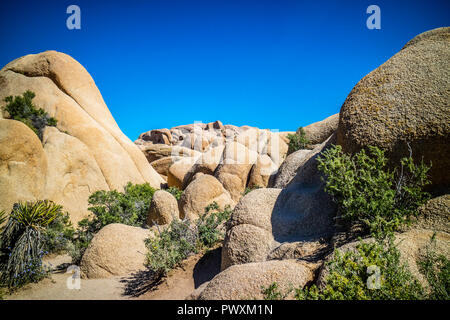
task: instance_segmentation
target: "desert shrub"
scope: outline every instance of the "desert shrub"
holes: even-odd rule
[[[179,188],[172,186],[174,187],[169,187],[166,191],[172,194],[176,199],[177,200],[179,200],[180,199],[183,192],[182,190],[178,189]]]
[[[78,224],[78,228],[74,236],[74,245],[70,253],[74,263],[80,262],[85,250],[86,250],[95,234],[102,228],[107,225],[113,223],[119,223],[134,226],[144,227],[146,224],[146,220],[151,200],[155,190],[148,183],[140,184],[133,184],[129,182],[124,188],[124,192],[119,192],[115,190],[109,191],[102,190],[94,192],[88,199],[89,206],[88,210],[92,212],[92,217],[81,220]]]
[[[46,126],[56,126],[57,122],[55,118],[51,117],[41,108],[37,109],[32,100],[35,96],[34,92],[29,91],[25,91],[22,96],[7,96],[4,100],[7,104],[4,109],[9,113],[10,118],[22,122],[35,132],[38,137],[42,142],[43,136],[43,132]]]
[[[61,213],[43,230],[44,250],[50,253],[58,253],[69,252],[72,250],[73,244],[72,242],[75,234],[75,230],[73,227],[68,213]]]
[[[303,128],[304,127],[299,127],[296,132],[295,134],[288,134],[287,137],[289,140],[288,146],[288,150],[287,154],[290,154],[294,152],[302,149],[306,149],[308,144],[310,143]]]
[[[220,226],[230,218],[231,214],[231,209],[228,205],[221,212],[217,203],[214,202],[205,208],[205,213],[199,217],[199,218],[196,222],[196,227],[198,235],[198,245],[201,247],[211,248],[220,241],[223,240],[224,233]]]
[[[361,242],[357,244],[355,251],[349,250],[343,253],[339,250],[335,250],[334,255],[331,260],[326,263],[328,268],[329,272],[325,278],[325,286],[321,289],[314,285],[303,289],[296,289],[296,298],[300,300],[415,300],[424,298],[424,290],[408,269],[407,265],[400,262],[400,253],[394,243],[394,238],[391,236],[384,240],[379,240],[372,242]],[[379,278],[376,274],[374,269],[369,269],[375,267],[379,269]],[[368,286],[372,283],[372,287]]]
[[[147,267],[160,276],[164,275],[170,270],[178,265],[191,254],[197,253],[206,248],[211,248],[223,239],[223,232],[221,228],[226,220],[227,222],[232,212],[228,206],[221,212],[217,203],[214,202],[205,208],[204,214],[194,223],[187,219],[181,220],[173,220],[168,228],[153,237],[146,240],[146,247],[148,248],[147,261]]]
[[[189,254],[197,252],[196,246],[197,240],[197,234],[196,229],[192,227],[189,220],[185,219],[186,220],[173,220],[167,229],[159,233],[156,237],[147,239],[145,243],[149,251],[147,255],[147,266],[157,274],[161,275],[165,274],[176,266],[182,261],[187,258]]]
[[[419,165],[415,165],[411,156],[402,159],[400,169],[390,170],[386,168],[387,160],[383,151],[376,147],[368,147],[368,154],[364,149],[353,156],[343,153],[341,146],[333,146],[322,153],[318,158],[318,169],[326,175],[326,184],[325,189],[333,198],[338,205],[339,212],[342,218],[353,223],[358,223],[368,228],[371,233],[381,236],[393,231],[398,230],[401,225],[411,222],[411,218],[417,214],[417,208],[426,202],[429,198],[429,194],[421,190],[428,184],[427,173],[429,169],[422,161]]]
[[[434,300],[450,300],[450,261],[443,255],[436,252],[435,248],[436,244],[435,239],[436,234],[434,234],[429,243],[419,257],[417,263],[419,270],[424,276],[430,286],[429,299]]]
[[[47,200],[43,200],[35,202],[17,203],[15,204],[4,229],[1,235],[0,248],[1,255],[0,260],[0,282],[2,286],[6,286],[10,288],[18,287],[30,282],[38,281],[47,275],[48,271],[42,264],[42,258],[47,252],[45,249],[45,230],[58,216],[62,214],[62,207]]]

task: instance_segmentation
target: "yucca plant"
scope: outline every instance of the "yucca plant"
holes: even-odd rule
[[[14,204],[13,209],[1,235],[0,242],[0,249],[1,253],[0,262],[0,283],[9,287],[17,287],[29,282],[36,281],[42,278],[46,273],[42,265],[42,258],[46,253],[44,250],[44,238],[43,234],[46,227],[57,217],[62,214],[62,206],[56,204],[47,200],[41,200],[33,203],[29,202],[23,203],[22,202]]]

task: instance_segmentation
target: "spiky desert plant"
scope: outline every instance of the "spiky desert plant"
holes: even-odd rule
[[[43,231],[58,215],[62,214],[62,206],[56,204],[47,200],[42,200],[35,202],[21,202],[14,204],[12,211],[1,235],[0,246],[1,244],[0,271],[0,283],[9,287],[17,287],[29,282],[39,280],[45,275],[45,271],[42,265],[42,258],[45,253],[43,249],[44,245]]]

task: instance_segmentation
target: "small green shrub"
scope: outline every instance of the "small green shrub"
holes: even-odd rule
[[[174,187],[169,187],[166,191],[172,194],[176,199],[177,200],[179,200],[180,199],[183,192],[182,190],[178,189],[179,188],[172,186]]]
[[[224,222],[228,220],[231,214],[230,207],[227,206],[223,211],[219,211],[218,203],[214,202],[205,208],[204,214],[194,223],[187,219],[181,220],[173,220],[167,229],[161,232],[155,237],[146,240],[146,247],[148,248],[147,261],[147,267],[160,276],[164,275],[170,270],[174,268],[191,254],[197,253],[206,248],[211,248],[223,239],[223,231],[220,229]]]
[[[288,150],[287,154],[290,154],[294,152],[302,149],[306,149],[308,144],[310,143],[303,128],[304,127],[299,127],[296,132],[295,134],[288,134],[287,137],[289,140],[288,146]]]
[[[326,175],[326,184],[325,189],[333,198],[338,205],[339,212],[344,219],[353,223],[358,223],[364,225],[375,235],[382,236],[389,232],[397,230],[403,225],[410,222],[412,217],[417,215],[417,208],[426,202],[429,198],[429,194],[422,191],[423,187],[428,184],[427,173],[429,169],[423,162],[416,166],[411,157],[402,159],[400,170],[389,171],[386,167],[387,161],[383,151],[376,147],[368,147],[369,155],[363,150],[353,156],[343,153],[341,146],[335,146],[323,152],[318,158],[318,169]]]
[[[426,246],[425,250],[418,259],[417,264],[419,266],[419,270],[425,277],[430,286],[429,300],[450,300],[450,262],[443,254],[437,254],[435,248],[436,244],[435,233],[431,239],[429,244]]]
[[[10,118],[22,122],[35,132],[38,137],[42,142],[43,136],[43,132],[46,126],[57,126],[57,121],[55,118],[51,117],[41,108],[37,109],[32,100],[35,96],[34,92],[29,91],[25,91],[22,96],[7,96],[4,100],[7,104],[4,109],[9,113]]]
[[[314,285],[308,288],[300,289],[296,289],[296,298],[300,300],[409,300],[424,299],[424,290],[419,283],[410,272],[406,264],[402,264],[400,260],[400,253],[394,243],[394,238],[390,237],[385,240],[378,240],[371,243],[361,242],[356,246],[356,251],[351,250],[341,253],[340,250],[336,250],[332,259],[326,263],[329,271],[325,279],[325,286],[321,291]],[[379,271],[379,278],[377,279],[375,273],[369,271],[374,265]],[[369,289],[368,281],[376,285],[378,280],[378,285]]]
[[[74,247],[72,242],[75,234],[75,229],[74,229],[70,220],[69,214],[67,212],[58,214],[56,218],[45,228],[43,232],[44,246],[44,250],[50,253],[58,253],[69,252]]]
[[[159,235],[154,238],[147,239],[145,243],[149,251],[147,255],[147,266],[158,275],[163,275],[176,266],[182,261],[187,258],[189,254],[197,252],[196,246],[197,240],[197,232],[191,225],[189,220],[185,219],[186,220],[173,220],[167,229],[159,233]]]
[[[198,246],[203,247],[210,248],[223,239],[224,233],[219,227],[226,221],[230,218],[231,214],[231,208],[227,205],[223,211],[219,211],[218,203],[214,202],[205,208],[205,213],[199,217],[200,218],[196,221],[196,225],[198,236]]]
[[[0,284],[11,288],[18,287],[30,282],[38,281],[47,275],[48,271],[42,264],[42,257],[48,253],[45,249],[45,230],[58,216],[62,214],[62,207],[47,200],[43,200],[32,203],[30,202],[14,204],[13,209],[10,215],[7,223],[1,235],[0,262]]]
[[[152,197],[155,191],[148,183],[140,184],[136,184],[128,183],[124,188],[124,192],[112,191],[96,191],[89,197],[88,202],[90,206],[88,209],[93,213],[92,217],[81,220],[78,224],[78,229],[74,236],[74,245],[70,253],[74,263],[81,261],[82,256],[96,233],[105,226],[112,223],[119,223],[134,226],[145,227],[147,216]]]

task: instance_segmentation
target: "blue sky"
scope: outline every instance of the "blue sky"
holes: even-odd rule
[[[274,1],[219,0],[199,1],[139,1],[135,0],[119,1],[16,1],[0,2],[0,66],[26,54],[55,50],[67,53],[80,62],[93,77],[113,115],[124,133],[134,141],[141,132],[157,128],[167,128],[196,121],[208,122],[220,119],[225,124],[248,125],[284,131],[307,125],[338,112],[348,93],[359,80],[401,49],[405,43],[419,33],[441,26],[450,26],[450,1],[381,1],[377,0],[365,1]],[[66,7],[76,3],[81,9],[81,30],[67,30],[66,25]],[[366,29],[366,8],[373,3],[381,8],[381,30]]]

